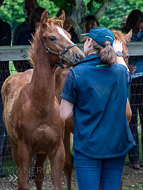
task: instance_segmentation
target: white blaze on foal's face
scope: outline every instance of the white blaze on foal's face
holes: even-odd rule
[[[73,44],[73,43],[68,37],[63,30],[59,27],[57,27],[59,33],[66,38],[69,42]]]

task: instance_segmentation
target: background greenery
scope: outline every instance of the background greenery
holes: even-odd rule
[[[100,25],[106,27],[110,29],[114,28],[119,30],[121,21],[123,15],[127,15],[134,9],[139,9],[143,11],[143,1],[141,0],[114,0],[110,5],[107,10],[104,14],[99,20],[100,21]],[[5,21],[9,23],[11,26],[12,32],[16,26],[20,23],[24,21],[25,17],[24,13],[23,12],[23,0],[6,0],[3,2],[8,4],[3,6],[0,9],[0,18]],[[45,8],[49,11],[51,17],[55,16],[59,8],[55,6],[53,2],[48,0],[37,0],[39,5]],[[101,4],[97,3],[94,2],[94,8],[92,12],[90,13],[88,9],[86,11],[86,15],[95,13],[98,8],[99,8]],[[87,5],[89,2],[89,0],[84,0],[85,4]]]

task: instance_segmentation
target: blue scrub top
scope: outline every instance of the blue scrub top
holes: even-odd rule
[[[130,56],[129,59],[129,63],[127,64],[131,65],[129,64],[136,66],[136,70],[132,75],[132,76],[130,77],[135,78],[143,76],[143,56]],[[132,32],[132,36],[131,40],[132,42],[136,42],[143,41],[143,31],[137,34],[133,33]]]
[[[71,69],[67,77],[63,91],[61,97],[74,104],[74,140],[73,149],[78,151],[88,157],[93,158],[99,159],[110,158],[114,158],[124,156],[135,144],[134,140],[127,121],[125,113],[126,112],[127,92],[127,70],[125,66],[119,64],[111,65],[104,64],[100,59],[99,54],[94,54],[87,57],[82,61],[78,63],[75,67]]]

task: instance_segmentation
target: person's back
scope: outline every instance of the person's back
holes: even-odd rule
[[[116,151],[116,155],[121,156],[126,152],[127,152],[132,144],[130,144],[130,137],[126,136],[128,128],[129,127],[126,118],[125,114],[127,97],[127,70],[125,66],[118,64],[112,65],[104,64],[99,58],[99,54],[95,54],[87,57],[71,70],[69,74],[75,76],[75,88],[73,89],[78,89],[76,100],[74,116],[75,116],[74,125],[77,130],[74,131],[74,149],[79,151],[87,156],[94,158],[108,158],[113,157]],[[112,114],[112,118],[108,117]],[[118,134],[118,141],[116,134]],[[124,132],[125,135],[123,135],[123,130]]]

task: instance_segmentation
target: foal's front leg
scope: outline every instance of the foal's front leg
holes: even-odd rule
[[[34,169],[34,182],[35,180],[37,190],[42,190],[42,186],[45,174],[44,163],[47,157],[47,154],[37,154],[36,157],[36,163]]]
[[[53,190],[62,190],[62,182],[61,184],[62,170],[64,165],[65,157],[65,152],[63,142],[61,142],[59,147],[55,155],[51,156],[50,154],[49,158],[51,165],[51,169],[53,184],[54,187]]]
[[[67,190],[71,190],[71,178],[73,167],[73,157],[71,153],[70,146],[70,137],[71,139],[70,134],[70,132],[68,128],[66,126],[65,131],[64,141],[65,153],[66,153],[64,167],[64,172],[66,176],[67,182]]]
[[[34,155],[34,153],[30,152],[29,147],[23,142],[25,141],[20,141],[18,145],[18,154],[19,160],[18,177],[18,190],[30,190],[29,180],[30,172],[30,164],[32,160],[32,158]]]

